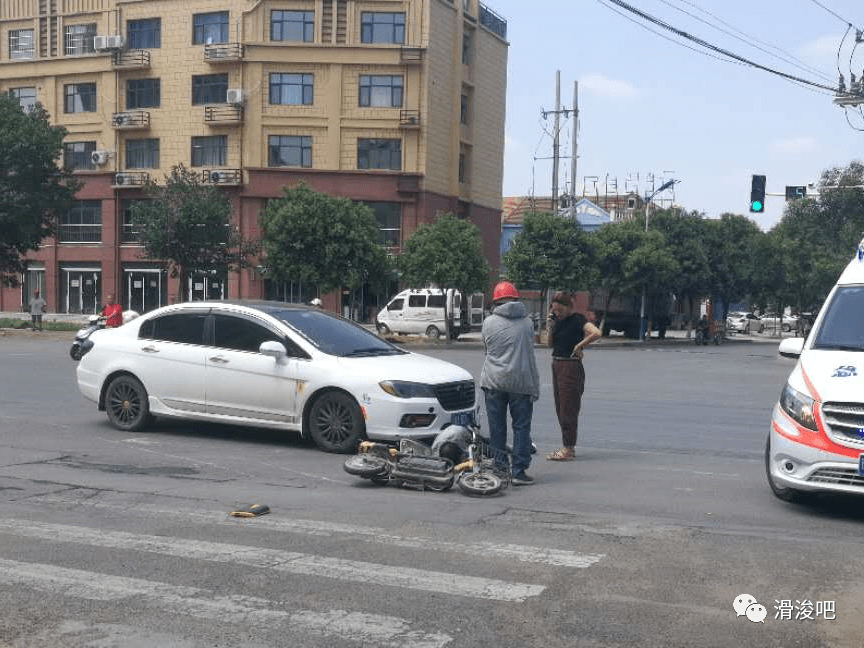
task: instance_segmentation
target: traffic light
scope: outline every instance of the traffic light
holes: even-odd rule
[[[760,213],[764,212],[764,208],[766,180],[766,175],[753,175],[752,177],[750,203],[750,212],[756,213]]]

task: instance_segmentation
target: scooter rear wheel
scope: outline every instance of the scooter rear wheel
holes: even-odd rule
[[[76,361],[80,361],[82,357],[81,347],[77,344],[73,344],[70,350],[70,357]]]
[[[464,492],[471,495],[485,496],[494,494],[500,491],[503,485],[502,481],[498,476],[491,472],[487,471],[479,471],[481,472],[467,473],[462,475],[458,482],[460,489]]]
[[[381,457],[375,455],[365,454],[358,454],[348,457],[343,464],[344,470],[350,474],[367,478],[376,477],[385,473],[387,468],[387,461]]]

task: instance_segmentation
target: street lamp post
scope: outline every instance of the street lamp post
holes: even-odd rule
[[[644,341],[647,329],[646,307],[647,285],[646,281],[643,286],[641,301],[640,318],[640,333],[639,337],[640,341]],[[678,181],[674,179],[670,179],[662,184],[661,186],[646,198],[645,205],[645,232],[648,233],[649,210],[649,206],[654,197],[672,186]]]

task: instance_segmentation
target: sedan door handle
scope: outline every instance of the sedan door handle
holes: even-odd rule
[[[213,356],[209,358],[210,363],[211,362],[224,364],[229,362],[229,360],[223,356]]]
[[[148,353],[158,353],[159,349],[152,345],[148,345],[143,347],[142,346],[141,350]]]

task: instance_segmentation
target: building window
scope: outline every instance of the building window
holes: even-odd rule
[[[359,105],[363,107],[402,107],[403,84],[401,76],[379,75],[360,75]]]
[[[314,74],[292,74],[270,73],[270,103],[288,105],[313,105]]]
[[[10,30],[9,35],[9,55],[10,59],[32,59],[34,55],[33,35],[34,33],[33,29],[23,29],[19,30]]]
[[[132,217],[132,206],[137,203],[145,202],[141,200],[129,199],[125,199],[121,201],[121,209],[123,221],[122,224],[121,241],[125,243],[135,243],[140,241],[140,229],[134,223]]]
[[[372,209],[375,215],[379,231],[379,241],[381,245],[388,248],[399,247],[401,244],[401,204],[393,202],[366,202],[365,204]]]
[[[161,84],[158,78],[149,78],[145,79],[131,79],[127,81],[126,104],[127,110],[154,107],[159,107],[161,102],[160,95],[160,90]]]
[[[60,216],[60,222],[58,230],[58,242],[63,243],[82,243],[101,242],[101,201],[75,201],[70,209]]]
[[[144,49],[161,48],[161,18],[151,18],[153,19],[133,20],[127,21],[127,41],[130,49]]]
[[[461,56],[463,65],[469,65],[471,61],[471,53],[473,36],[473,32],[467,29],[463,33],[462,53]]]
[[[198,75],[192,77],[192,104],[195,105],[219,103],[227,102],[228,74],[212,74],[210,75]]]
[[[273,10],[271,14],[271,41],[293,41],[312,42],[314,38],[314,12],[308,11],[287,11]]]
[[[458,181],[461,185],[466,183],[467,164],[467,157],[466,153],[460,153],[458,163]]]
[[[215,12],[213,13],[197,14],[193,15],[193,44],[204,44],[208,45],[218,43],[224,43],[228,42],[229,12]]]
[[[191,156],[191,164],[193,167],[200,166],[225,166],[227,158],[227,136],[222,135],[218,136],[206,136],[192,137]]]
[[[460,123],[467,126],[468,120],[468,104],[469,100],[467,95],[462,94],[460,98]]]
[[[125,166],[126,169],[151,169],[160,167],[159,148],[159,139],[135,139],[126,141]]]
[[[63,157],[64,169],[71,170],[94,169],[95,165],[92,159],[92,154],[96,149],[96,141],[88,141],[86,142],[79,142],[65,143]]]
[[[10,93],[18,99],[20,105],[24,112],[29,112],[36,103],[36,87],[22,87],[20,88],[11,88]]]
[[[405,13],[375,12],[361,12],[361,43],[405,43]]]
[[[65,27],[64,49],[67,56],[76,56],[95,52],[94,38],[96,35],[97,23],[91,23],[87,24],[71,25]]]
[[[96,111],[96,83],[82,83],[80,84],[70,84],[64,86],[64,112],[69,113],[92,112]]]
[[[269,158],[268,165],[276,167],[280,166],[303,167],[308,168],[312,166],[312,136],[270,136],[268,144],[269,152]]]
[[[357,139],[357,164],[359,169],[378,169],[401,170],[401,139]]]

